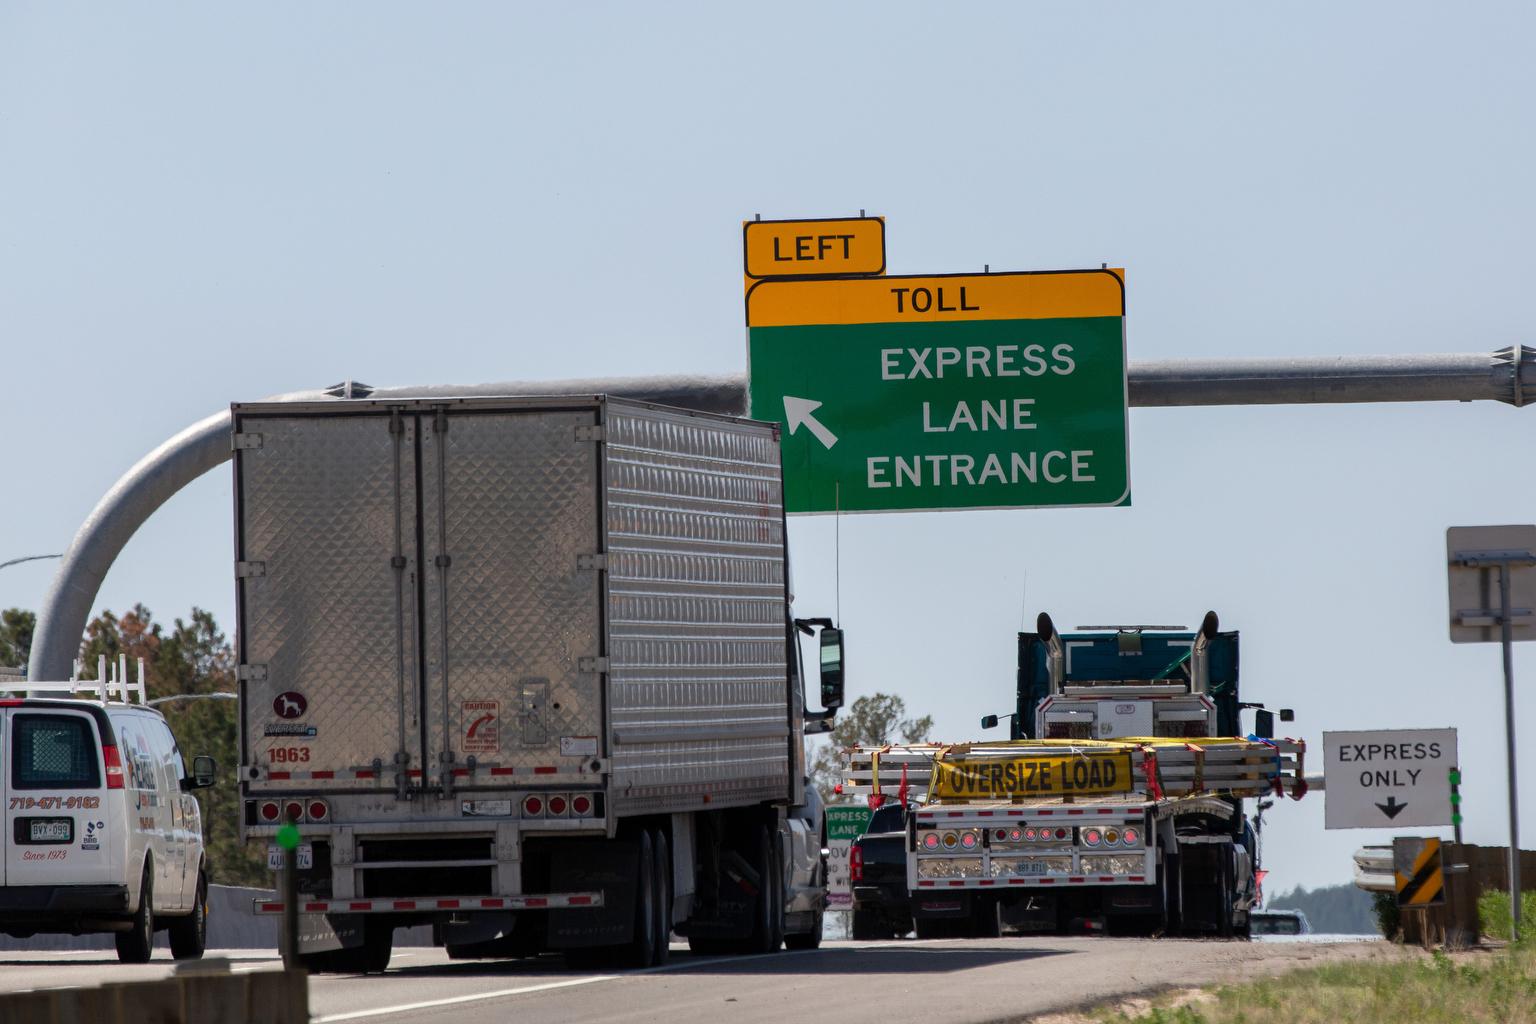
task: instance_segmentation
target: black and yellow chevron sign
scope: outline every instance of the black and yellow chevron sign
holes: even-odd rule
[[[1399,909],[1420,908],[1442,904],[1445,900],[1440,838],[1399,837],[1394,840],[1393,855],[1397,902]]]

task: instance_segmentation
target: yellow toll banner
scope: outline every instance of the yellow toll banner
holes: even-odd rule
[[[1084,752],[1056,757],[1034,757],[1002,761],[960,762],[935,761],[929,792],[930,798],[944,800],[1010,799],[1027,797],[1096,795],[1129,792],[1134,789],[1130,752],[1101,753]]]

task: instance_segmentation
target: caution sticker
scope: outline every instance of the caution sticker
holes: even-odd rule
[[[461,719],[463,732],[459,749],[464,753],[471,754],[499,753],[499,702],[486,700],[466,700],[461,703]]]
[[[1002,761],[952,763],[941,760],[935,762],[930,796],[939,799],[1007,799],[1019,797],[1089,795],[1129,792],[1134,789],[1129,752],[1111,753],[1086,753],[1055,757],[1035,757]]]

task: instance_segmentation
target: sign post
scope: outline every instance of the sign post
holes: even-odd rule
[[[1451,770],[1457,763],[1457,735],[1454,729],[1343,731],[1324,733],[1325,819],[1326,829],[1419,827],[1452,825]]]
[[[1450,527],[1447,532],[1450,632],[1452,643],[1500,642],[1503,658],[1509,815],[1509,867],[1512,939],[1520,939],[1522,889],[1521,884],[1512,659],[1513,641],[1536,639],[1536,553],[1536,525],[1482,527]]]
[[[1109,269],[1059,272],[761,280],[747,292],[750,416],[782,423],[786,512],[813,513],[1124,505],[1129,503],[1123,271]]]

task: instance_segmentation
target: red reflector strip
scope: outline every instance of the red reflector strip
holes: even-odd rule
[[[418,769],[409,769],[407,772],[407,776],[413,778],[421,778],[423,774],[422,770]]]
[[[482,908],[491,909],[502,909],[505,905],[505,900],[498,898],[488,898],[480,900],[480,904]]]
[[[371,770],[365,769],[360,769],[355,772],[355,777],[359,779],[371,779],[376,777],[375,773]]]
[[[1049,816],[1055,813],[1052,809],[1039,809],[1036,813],[1042,816]]]
[[[451,773],[454,777],[467,777],[472,773],[467,769],[459,768],[457,769],[453,769]]]
[[[1080,877],[1069,877],[1068,881],[1072,883],[1081,883],[1087,880],[1085,879],[1087,878],[1079,876]]]
[[[515,769],[510,767],[496,767],[489,770],[492,776],[509,776],[515,774]]]
[[[304,904],[304,910],[309,913],[318,912],[325,912],[328,908],[328,904],[324,902],[314,902]]]
[[[317,770],[312,773],[312,778],[317,780],[322,779],[335,779],[335,772],[331,770]]]
[[[1070,816],[1075,815],[1081,815],[1085,814],[1085,809],[1080,809],[1074,808],[1072,809],[1067,809],[1065,813]]]
[[[456,899],[439,899],[436,904],[438,909],[458,909],[460,905],[460,901]]]
[[[371,909],[372,905],[371,901],[362,901],[349,903],[349,909],[366,911]]]
[[[534,774],[556,774],[558,771],[558,767],[548,766],[536,767],[533,770]]]
[[[531,908],[541,908],[548,906],[548,899],[540,897],[527,897],[524,901],[524,906]]]
[[[982,879],[978,881],[978,885],[985,886],[990,886],[995,884],[995,879]]]
[[[270,913],[281,912],[283,909],[283,903],[256,901],[255,908],[258,912],[265,913]]]
[[[1131,876],[1128,876],[1128,880],[1132,882],[1136,882],[1140,883],[1145,881],[1145,876],[1135,875]]]
[[[935,884],[932,880],[922,880],[918,883],[920,887],[933,887]]]
[[[1038,880],[1039,884],[1053,884],[1057,879],[1049,878],[1040,878]]]
[[[1114,880],[1114,876],[1099,876],[1097,880],[1102,883],[1113,882]]]
[[[393,902],[393,909],[400,910],[412,910],[416,909],[416,901],[412,900],[398,900]]]
[[[951,811],[947,813],[947,817],[952,818],[956,818],[963,817],[966,812],[962,811]]]
[[[981,810],[976,812],[977,816],[982,817],[991,817],[994,815],[994,811],[990,810]]]
[[[292,775],[290,772],[284,771],[272,771],[268,773],[268,778],[272,780],[287,780],[291,779]]]
[[[569,900],[570,906],[587,906],[591,904],[592,900],[590,896],[572,896]]]

